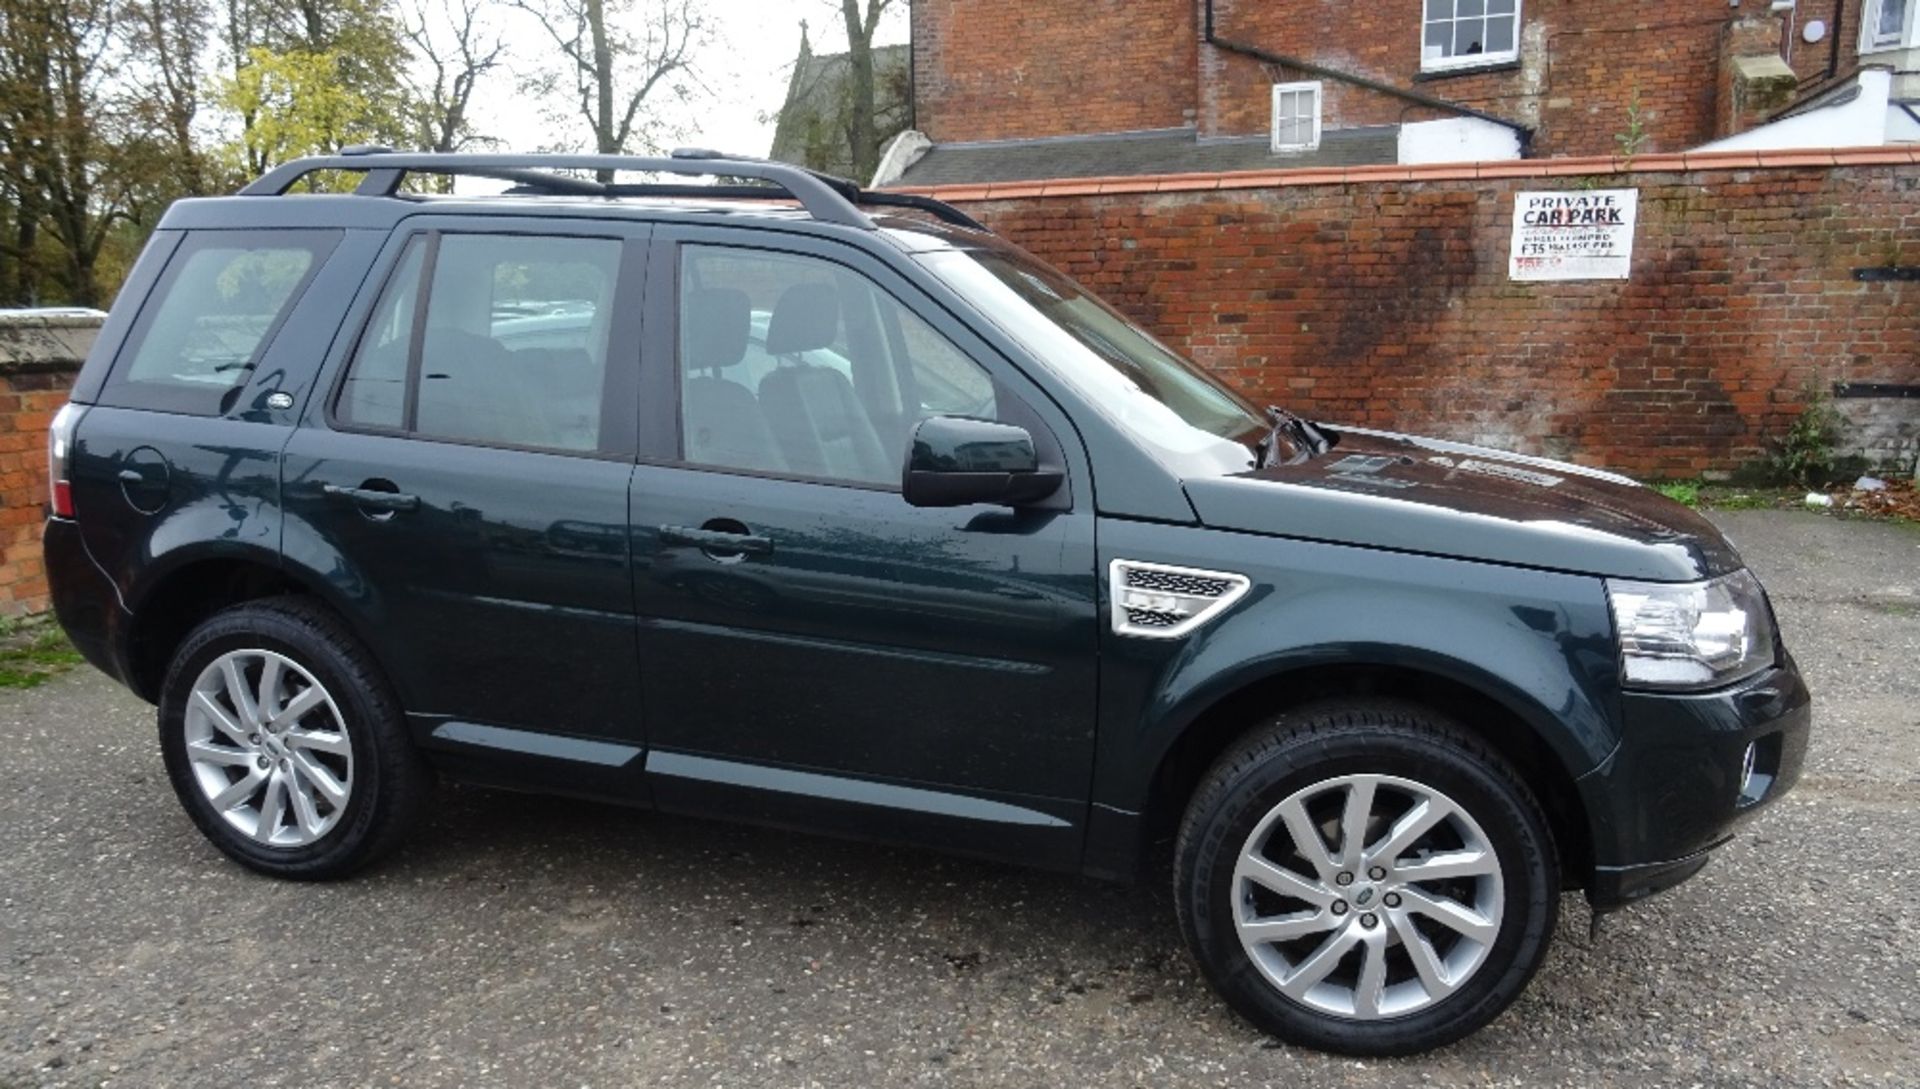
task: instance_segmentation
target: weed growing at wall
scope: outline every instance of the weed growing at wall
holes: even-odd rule
[[[1698,507],[1700,498],[1700,487],[1697,481],[1671,481],[1655,485],[1656,490],[1666,497],[1689,507]]]
[[[1634,159],[1645,149],[1649,138],[1647,113],[1643,106],[1639,89],[1637,84],[1631,93],[1626,109],[1626,128],[1614,134],[1614,140],[1624,161],[1623,169],[1631,168]]]
[[[1837,448],[1841,440],[1842,418],[1826,393],[1809,382],[1803,393],[1804,407],[1782,438],[1776,441],[1770,464],[1777,478],[1802,486],[1813,487],[1827,484],[1835,475],[1838,459]]]

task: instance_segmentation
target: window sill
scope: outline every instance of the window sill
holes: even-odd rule
[[[1520,70],[1522,66],[1518,57],[1490,61],[1483,63],[1424,69],[1414,76],[1414,82],[1418,83],[1442,80],[1454,77],[1493,74]]]

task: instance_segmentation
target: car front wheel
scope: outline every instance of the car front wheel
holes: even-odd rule
[[[1559,872],[1553,844],[1536,801],[1509,764],[1473,735],[1421,707],[1354,702],[1321,705],[1286,715],[1242,740],[1213,766],[1192,798],[1176,848],[1176,898],[1184,934],[1210,981],[1241,1014],[1281,1039],[1325,1050],[1373,1056],[1410,1054],[1456,1041],[1485,1025],[1516,999],[1544,957],[1557,917]]]

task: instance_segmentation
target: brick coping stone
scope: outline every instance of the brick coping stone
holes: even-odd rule
[[[1725,170],[1795,169],[1864,166],[1903,166],[1920,164],[1920,147],[1866,147],[1818,150],[1696,152],[1653,154],[1630,157],[1609,156],[1430,164],[1410,166],[1392,164],[1326,168],[1049,179],[983,184],[960,183],[925,187],[886,187],[885,191],[924,195],[951,202],[1057,197],[1209,191],[1366,183],[1630,175]]]

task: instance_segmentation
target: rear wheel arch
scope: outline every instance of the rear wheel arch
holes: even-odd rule
[[[161,686],[177,649],[193,630],[218,611],[249,601],[284,596],[312,598],[326,607],[365,645],[365,635],[319,583],[275,563],[269,554],[228,554],[202,557],[174,564],[148,578],[137,596],[130,595],[133,618],[127,636],[128,683],[137,695],[149,702],[158,702]]]
[[[313,880],[343,876],[394,848],[425,808],[433,774],[410,740],[404,717],[377,665],[338,613],[309,594],[294,593],[230,603],[197,624],[177,650],[163,684],[157,727],[167,775],[189,816],[221,851],[251,869],[277,876]]]
[[[1275,715],[1330,700],[1360,698],[1400,702],[1437,712],[1483,740],[1518,771],[1544,810],[1562,862],[1562,872],[1569,885],[1583,885],[1592,871],[1592,826],[1574,774],[1534,725],[1507,704],[1457,679],[1411,667],[1347,664],[1293,668],[1257,678],[1222,696],[1193,717],[1160,758],[1149,789],[1143,821],[1144,843],[1151,845],[1170,839],[1203,777],[1218,758],[1244,736],[1272,720]]]

